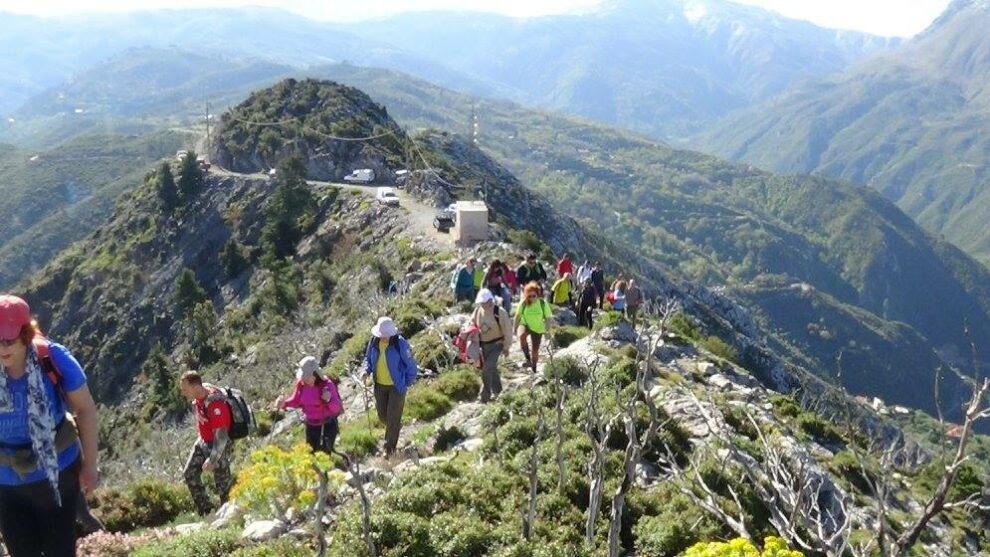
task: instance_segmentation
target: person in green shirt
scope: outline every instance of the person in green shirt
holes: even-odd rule
[[[571,273],[566,273],[554,283],[551,289],[552,301],[554,305],[570,307],[572,306],[572,290]]]
[[[535,282],[531,282],[525,286],[522,303],[518,306],[515,317],[514,324],[521,349],[532,372],[536,373],[542,336],[548,332],[548,321],[552,316],[552,312],[548,303],[542,298],[540,285]]]

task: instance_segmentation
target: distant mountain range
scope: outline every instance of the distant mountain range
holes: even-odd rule
[[[956,0],[930,28],[896,50],[858,64],[834,76],[809,81],[772,100],[729,117],[693,144],[698,147],[773,170],[788,172],[816,172],[869,185],[892,200],[927,229],[941,235],[985,262],[990,262],[990,229],[986,225],[990,209],[990,88],[990,4],[983,0]]]
[[[527,19],[473,13],[431,12],[402,14],[386,19],[339,26],[343,31],[372,40],[386,42],[428,59],[439,60],[460,72],[508,87],[516,101],[565,111],[660,137],[696,127],[700,122],[767,98],[803,78],[831,73],[866,55],[896,45],[899,39],[886,39],[855,32],[824,29],[802,21],[792,20],[762,9],[721,0],[611,0],[594,13],[577,16],[551,16]]]
[[[197,53],[259,60],[300,70],[322,64],[342,62],[401,70],[449,88],[489,96],[498,96],[569,112],[659,136],[696,128],[697,123],[768,98],[800,79],[833,72],[866,55],[895,45],[898,41],[853,32],[830,30],[723,0],[617,0],[588,15],[515,19],[489,14],[458,12],[408,13],[386,19],[345,25],[321,23],[272,8],[173,10],[47,18],[3,14],[5,25],[0,31],[0,51],[9,53],[0,62],[0,115],[15,112],[25,101],[131,48],[179,46]]]

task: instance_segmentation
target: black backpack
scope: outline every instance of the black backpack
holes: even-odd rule
[[[217,395],[209,398],[216,400],[223,400],[228,406],[231,412],[231,427],[229,433],[229,437],[233,440],[241,439],[250,435],[256,428],[255,418],[251,409],[243,394],[240,390],[227,387],[221,387],[217,386]]]

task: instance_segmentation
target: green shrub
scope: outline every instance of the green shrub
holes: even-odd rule
[[[815,439],[836,443],[841,443],[843,439],[841,434],[833,425],[816,414],[809,412],[802,412],[797,418],[800,429]]]
[[[552,380],[558,378],[568,385],[579,386],[587,379],[588,375],[587,369],[576,359],[572,357],[567,356],[555,358],[544,367],[544,376],[548,379]]]
[[[864,473],[862,466],[856,456],[850,451],[843,450],[836,453],[833,458],[829,460],[828,467],[838,475],[845,478],[857,489],[861,492],[868,494],[872,493],[872,480],[875,479],[869,472]]]
[[[528,252],[536,253],[541,259],[554,260],[554,255],[551,249],[534,233],[528,230],[524,230],[512,229],[507,232],[507,238],[509,242],[522,248]]]
[[[452,342],[433,331],[423,331],[410,340],[414,357],[421,368],[430,369],[438,372],[454,365],[458,362],[457,354],[453,346]]]
[[[770,401],[774,408],[775,413],[781,417],[788,417],[795,418],[802,413],[802,409],[791,396],[775,394],[770,396]]]
[[[304,543],[289,537],[284,537],[272,541],[266,542],[260,545],[241,548],[232,553],[230,557],[309,557],[315,554],[313,549]]]
[[[456,426],[450,428],[442,427],[438,430],[434,444],[434,452],[442,452],[447,450],[466,438],[465,433]]]
[[[493,536],[490,526],[473,516],[450,513],[443,513],[431,518],[429,532],[431,543],[436,557],[480,557],[487,554],[488,549],[493,545]]]
[[[353,421],[341,424],[339,436],[336,442],[336,449],[339,451],[357,458],[362,459],[374,453],[378,444],[378,436],[376,433],[377,429],[373,428],[369,431],[367,418],[363,416]]]
[[[305,443],[298,443],[289,450],[285,450],[275,445],[264,446],[251,452],[248,464],[239,471],[236,482],[230,493],[230,499],[256,516],[282,516],[289,508],[304,509],[311,507],[316,501],[319,478],[315,468],[329,472],[330,489],[335,489],[343,483],[343,474],[337,470],[331,470],[331,460],[328,454],[312,451]]]
[[[477,398],[481,386],[481,382],[478,369],[465,365],[460,365],[451,371],[443,373],[432,383],[432,387],[438,392],[445,395],[454,401],[471,401]]]
[[[449,397],[423,385],[417,385],[408,390],[406,398],[403,418],[410,420],[431,421],[444,415],[452,409],[453,403]]]
[[[155,527],[167,524],[180,515],[195,510],[186,486],[148,479],[140,481],[123,489],[108,488],[97,491],[92,502],[95,513],[99,515],[109,530],[115,532],[129,532],[139,528]]]
[[[669,329],[683,337],[691,340],[698,341],[702,338],[701,328],[695,323],[691,317],[683,313],[677,313],[669,320],[668,325]]]
[[[637,373],[637,365],[635,359],[624,355],[617,359],[612,361],[600,376],[600,380],[603,384],[610,385],[626,386],[635,382]]]
[[[585,327],[571,326],[562,326],[551,329],[551,339],[554,347],[558,349],[566,348],[575,342],[585,337],[589,334],[589,330]]]
[[[134,557],[227,557],[232,553],[242,547],[239,531],[232,529],[205,529],[186,535],[160,542],[155,542],[148,546],[139,549],[134,553]]]
[[[620,312],[609,309],[601,313],[598,318],[594,321],[593,326],[594,330],[598,331],[615,325],[624,318],[621,312]]]
[[[709,336],[700,341],[699,345],[716,356],[729,361],[737,362],[738,353],[735,348],[716,336]]]

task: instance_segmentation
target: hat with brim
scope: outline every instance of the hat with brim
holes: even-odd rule
[[[305,356],[298,364],[296,375],[297,379],[302,380],[315,375],[315,374],[319,369],[319,365],[315,357],[311,356]]]
[[[393,320],[389,317],[381,317],[376,324],[372,327],[371,332],[374,337],[379,338],[390,337],[398,335],[398,330]]]
[[[30,308],[26,301],[19,297],[11,295],[2,295],[0,298],[0,339],[7,340],[12,340],[18,338],[23,327],[31,323],[31,315]]]
[[[475,304],[483,304],[494,300],[494,296],[492,292],[488,289],[482,289],[476,297]]]

